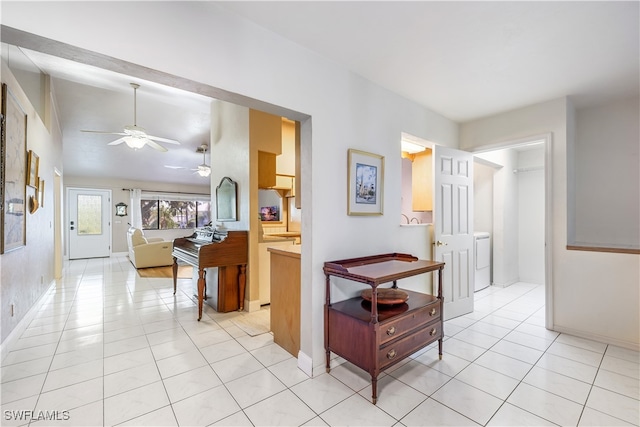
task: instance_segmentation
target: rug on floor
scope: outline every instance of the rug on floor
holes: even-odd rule
[[[137,269],[138,274],[142,277],[147,278],[173,278],[172,266],[164,266],[160,267],[153,267]],[[178,265],[178,278],[183,279],[191,279],[193,272],[193,267],[189,265]]]
[[[239,316],[235,317],[230,321],[250,336],[255,336],[270,332],[270,311],[266,309],[261,309],[261,310],[249,313],[244,313]]]

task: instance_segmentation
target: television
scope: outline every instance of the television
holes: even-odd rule
[[[260,217],[261,221],[279,221],[280,219],[279,214],[279,210],[278,206],[266,206],[260,208]]]

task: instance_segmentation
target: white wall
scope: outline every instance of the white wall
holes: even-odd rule
[[[44,205],[32,214],[25,210],[26,245],[0,256],[0,316],[1,332],[0,341],[4,342],[12,331],[27,314],[32,305],[38,300],[54,279],[54,232],[56,225],[54,219],[54,170],[62,171],[62,135],[55,111],[49,110],[49,123],[44,123],[37,113],[16,79],[2,60],[0,76],[27,116],[26,150],[33,150],[39,157],[39,177],[45,181]],[[26,187],[26,198],[36,194],[35,188]],[[42,95],[50,101],[51,93],[46,89]],[[10,315],[12,303],[14,307],[14,315]],[[47,101],[47,109],[52,105]]]
[[[502,149],[476,155],[479,157],[494,164],[503,166],[494,170],[493,177],[493,200],[492,211],[493,215],[492,250],[493,267],[492,274],[492,283],[497,286],[509,286],[519,280],[518,247],[518,193],[517,178],[512,172],[517,166],[517,155],[513,149]]]
[[[493,234],[493,176],[495,171],[494,167],[475,160],[474,165],[474,231],[481,231]]]
[[[545,279],[544,250],[545,189],[544,182],[544,146],[535,149],[517,152],[517,167],[520,172],[517,173],[518,197],[518,259],[519,281],[538,284],[544,284]]]
[[[576,111],[577,117],[575,152],[576,167],[575,174],[575,241],[571,242],[577,245],[632,248],[640,249],[640,99],[636,97],[604,105]]]
[[[458,134],[457,124],[397,95],[385,90],[317,55],[229,13],[213,2],[53,2],[31,3],[3,3],[2,20],[5,25],[247,96],[309,115],[312,119],[302,126],[302,229],[304,240],[302,255],[302,351],[312,358],[313,365],[322,371],[324,360],[323,328],[324,278],[321,267],[325,261],[402,250],[413,246],[405,241],[425,237],[397,233],[400,215],[401,174],[400,139],[402,131],[447,146],[457,146]],[[385,156],[383,217],[352,217],[346,215],[347,148],[355,148]],[[346,292],[356,294],[358,287],[351,285]],[[239,192],[245,197],[244,182]],[[212,160],[217,155],[212,145]]]
[[[551,224],[553,233],[552,242],[547,242],[552,252],[551,266],[552,283],[549,308],[552,322],[546,325],[552,329],[637,349],[640,345],[639,286],[640,256],[628,254],[573,251],[566,250],[569,231],[567,217],[570,206],[568,200],[573,200],[574,194],[567,191],[569,171],[571,171],[573,159],[567,158],[573,136],[573,107],[567,99],[558,99],[463,124],[460,129],[460,142],[463,150],[552,132],[552,209]],[[584,166],[598,168],[598,163]]]

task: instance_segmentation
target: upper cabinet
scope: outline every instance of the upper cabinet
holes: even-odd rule
[[[432,152],[431,148],[424,151],[409,155],[412,161],[412,211],[433,211],[433,196],[432,191],[433,181]]]
[[[273,154],[276,156],[282,154],[282,117],[251,109],[249,113],[249,129],[250,145],[259,151]]]
[[[299,156],[298,127],[295,121],[254,110],[250,110],[250,138],[252,147],[257,148],[258,170],[258,187],[264,189],[275,189],[281,191],[282,196],[293,197],[296,193],[295,186],[300,182],[296,178],[299,173]]]
[[[258,151],[258,188],[271,188],[276,186],[276,167],[277,163],[275,154],[262,151]]]

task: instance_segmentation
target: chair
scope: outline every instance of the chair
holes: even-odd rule
[[[151,267],[168,266],[173,264],[172,247],[172,242],[164,240],[160,238],[145,238],[141,230],[137,228],[130,227],[127,234],[129,258],[135,268],[144,268]]]

